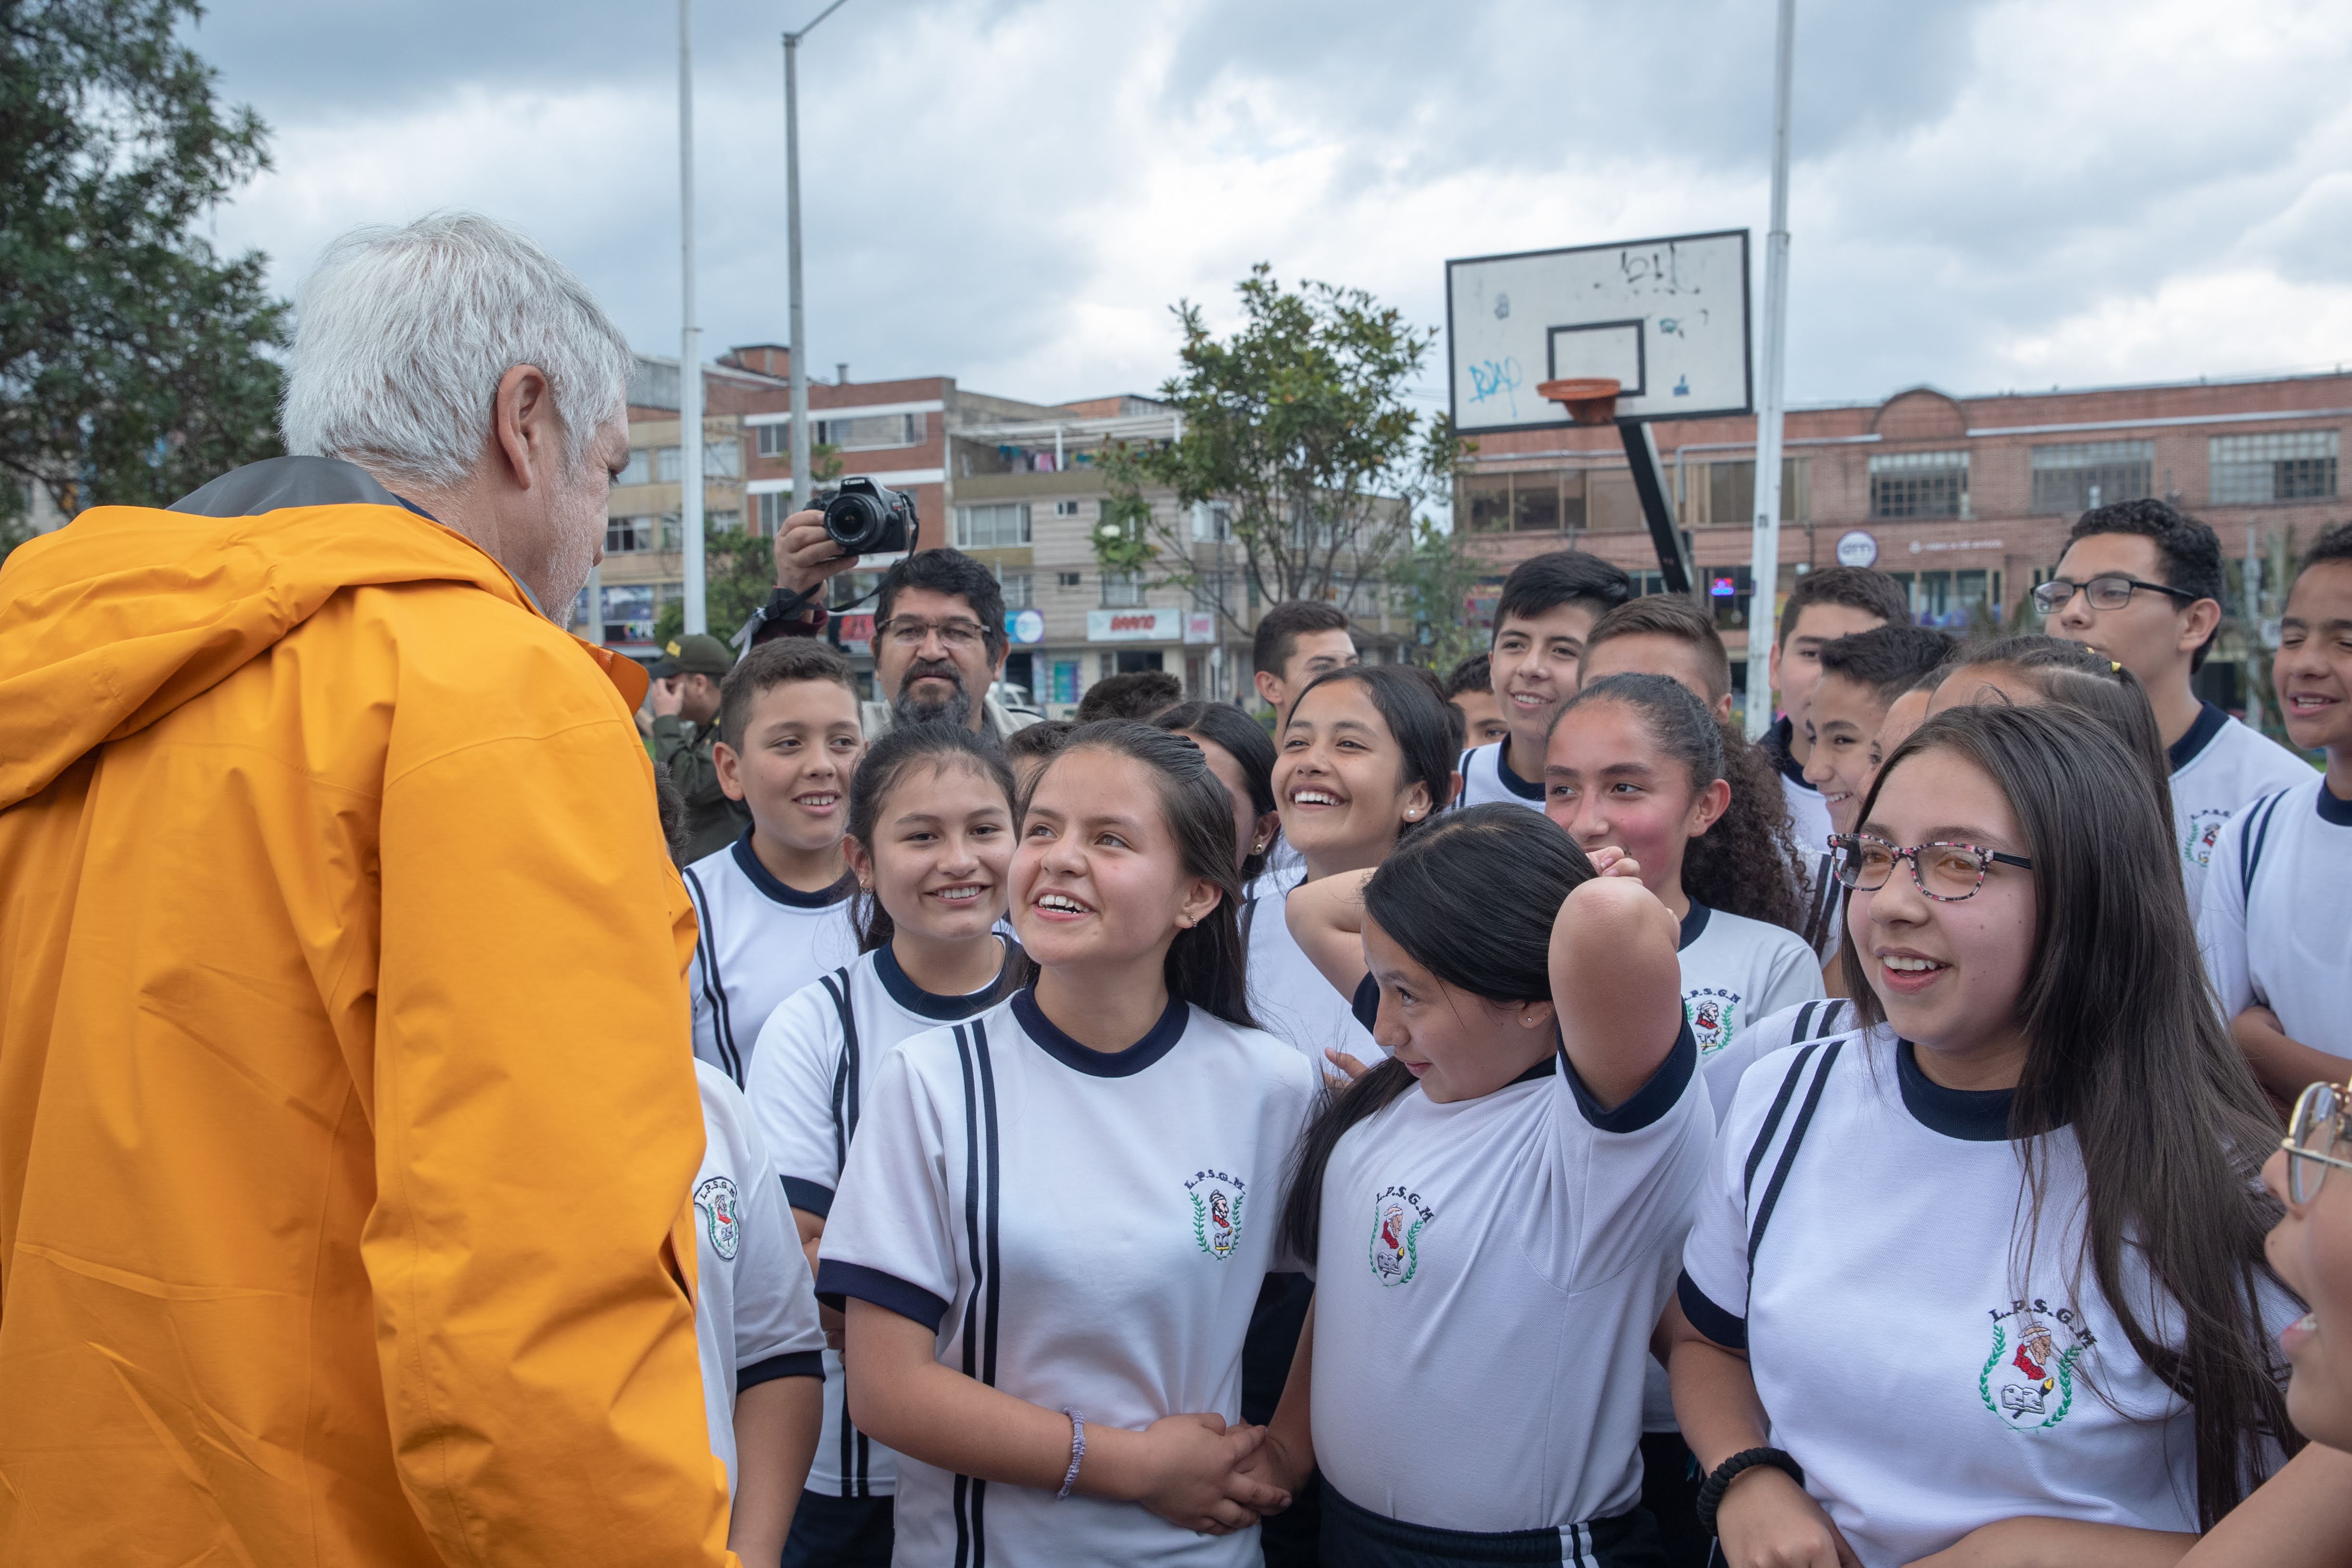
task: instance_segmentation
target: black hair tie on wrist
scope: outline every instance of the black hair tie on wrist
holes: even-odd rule
[[[1726,1459],[1708,1475],[1696,1496],[1696,1514],[1704,1532],[1710,1537],[1717,1536],[1717,1510],[1729,1483],[1740,1474],[1761,1465],[1783,1471],[1801,1488],[1805,1484],[1802,1468],[1786,1451],[1767,1446],[1745,1449]]]

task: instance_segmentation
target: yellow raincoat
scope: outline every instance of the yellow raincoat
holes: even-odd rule
[[[631,719],[645,677],[551,626],[502,568],[466,538],[396,504],[357,469],[333,464],[364,501],[281,507],[242,517],[102,507],[17,550],[0,571],[0,1563],[712,1565],[725,1561],[726,1493],[706,1436],[693,1328],[689,1187],[703,1145],[684,986],[692,917],[659,837],[651,769]]]

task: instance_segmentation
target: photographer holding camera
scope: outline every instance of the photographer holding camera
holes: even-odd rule
[[[987,694],[1008,653],[1001,587],[986,564],[949,547],[920,548],[913,498],[858,477],[845,479],[823,506],[787,517],[774,539],[777,593],[753,618],[750,640],[754,645],[782,636],[821,636],[829,616],[822,605],[824,584],[867,554],[910,551],[884,574],[877,597],[873,647],[878,701],[866,704],[866,727],[869,740],[897,722],[949,721],[996,741],[1037,721],[1034,715],[1009,711]]]

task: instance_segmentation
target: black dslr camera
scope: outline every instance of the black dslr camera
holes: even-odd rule
[[[911,549],[919,529],[914,496],[880,486],[871,478],[859,476],[845,479],[837,489],[821,499],[825,531],[845,554],[856,555],[899,552]]]

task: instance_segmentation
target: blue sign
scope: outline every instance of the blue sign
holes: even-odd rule
[[[1709,593],[1712,597],[1728,598],[1736,595],[1736,581],[1734,577],[1727,575],[1714,577],[1710,583]]]

